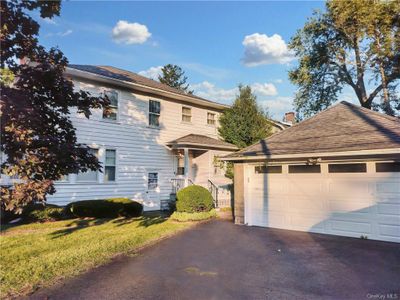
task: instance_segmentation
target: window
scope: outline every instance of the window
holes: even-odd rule
[[[215,125],[215,113],[212,113],[208,112],[207,115],[207,124],[210,125]]]
[[[111,150],[107,149],[106,151],[105,160],[105,166],[104,181],[106,182],[110,182],[115,181],[116,175],[116,150]]]
[[[181,156],[179,156],[177,162],[178,163],[177,170],[177,174],[175,175],[184,175],[184,158]]]
[[[103,119],[113,120],[117,120],[118,108],[118,93],[115,91],[106,91],[105,94],[108,98],[110,102],[109,106],[108,107],[103,109]]]
[[[158,186],[158,173],[148,173],[148,190],[155,190]]]
[[[191,120],[191,108],[189,107],[182,107],[182,121],[185,122],[189,122],[190,124]]]
[[[159,127],[160,109],[160,102],[158,101],[153,100],[149,100],[149,126],[158,127]]]
[[[383,163],[376,163],[376,172],[400,172],[400,162],[385,162]]]
[[[255,166],[255,172],[256,174],[269,173],[273,173],[277,174],[278,173],[282,173],[282,166],[270,166],[262,165],[260,166]]]
[[[89,170],[86,172],[81,172],[77,174],[77,176],[76,180],[80,182],[97,182],[98,176],[98,172],[96,171]],[[98,157],[98,149],[90,149],[90,153]]]
[[[289,173],[320,173],[321,171],[320,165],[289,165]]]
[[[329,164],[328,167],[329,173],[365,173],[366,171],[366,164],[364,163],[351,163],[347,164]]]

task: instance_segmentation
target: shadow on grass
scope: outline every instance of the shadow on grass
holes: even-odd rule
[[[80,219],[74,220],[70,223],[66,225],[68,228],[55,231],[51,233],[53,239],[62,237],[71,234],[75,232],[86,228],[105,224],[106,223],[112,223],[118,226],[122,226],[130,224],[138,221],[138,227],[148,227],[153,225],[160,224],[168,220],[170,214],[163,212],[146,212],[140,217],[131,218],[127,218],[107,219],[108,218],[100,219]]]

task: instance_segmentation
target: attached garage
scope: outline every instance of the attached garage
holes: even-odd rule
[[[400,123],[399,119],[381,114],[343,102],[309,119],[254,145],[226,158],[235,163],[235,222],[253,226],[260,226],[372,239],[385,241],[400,242]]]

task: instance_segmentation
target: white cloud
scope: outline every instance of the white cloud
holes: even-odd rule
[[[53,25],[57,25],[57,23],[54,19],[54,17],[52,18],[41,18],[41,20],[45,23]]]
[[[44,36],[49,37],[55,36],[64,37],[69,35],[73,33],[74,32],[70,29],[68,29],[68,30],[55,33],[49,33]]]
[[[160,70],[164,67],[160,66],[155,66],[157,67],[150,67],[149,69],[138,72],[138,74],[146,77],[152,79],[157,80],[159,75],[161,75],[162,71]]]
[[[63,37],[71,34],[72,34],[73,31],[70,29],[69,29],[64,32],[60,32],[56,34]]]
[[[130,23],[121,19],[112,30],[112,36],[113,40],[117,43],[132,44],[142,44],[150,38],[151,34],[146,26],[138,23]]]
[[[236,97],[239,91],[237,87],[231,88],[226,89],[218,87],[214,84],[207,81],[202,82],[197,84],[191,85],[191,89],[193,89],[195,94],[201,97],[215,101],[218,101],[228,103],[232,102]],[[267,96],[274,96],[278,94],[276,87],[271,83],[254,83],[249,85],[259,100],[264,98]]]
[[[220,88],[211,83],[207,81],[203,81],[203,82],[196,84],[191,85],[190,89],[193,89],[195,94],[199,96],[213,101],[224,102],[226,103],[232,101],[235,97],[238,91],[237,88],[227,89]]]
[[[271,117],[279,121],[282,121],[285,113],[288,112],[293,111],[293,99],[294,98],[290,97],[279,96],[277,97],[260,101],[260,103],[263,107],[267,108],[270,113]]]
[[[276,83],[280,83],[278,84],[283,83],[283,80],[281,79],[277,79],[273,81]]]
[[[277,90],[273,83],[254,83],[250,85],[252,89],[256,95],[265,96],[273,96],[278,94]]]
[[[245,37],[242,43],[245,48],[244,56],[241,61],[247,66],[251,67],[260,65],[265,64],[284,64],[289,62],[294,59],[294,55],[288,48],[285,42],[279,34],[275,34],[270,37],[264,34],[254,33]]]

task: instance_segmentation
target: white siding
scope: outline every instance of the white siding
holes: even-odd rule
[[[172,152],[166,147],[165,143],[188,134],[203,134],[217,139],[217,127],[207,125],[207,112],[214,110],[183,104],[192,108],[192,124],[181,123],[181,104],[177,102],[160,98],[138,94],[125,90],[114,89],[118,91],[118,117],[117,121],[102,120],[102,110],[95,110],[89,120],[83,116],[75,114],[71,117],[77,133],[78,142],[100,149],[100,162],[104,161],[105,148],[116,149],[117,161],[116,182],[102,183],[103,176],[99,173],[99,182],[90,184],[86,183],[75,183],[76,175],[70,174],[68,182],[56,184],[57,193],[49,197],[49,202],[62,205],[72,201],[92,199],[103,199],[109,197],[126,197],[145,200],[147,188],[147,172],[159,172],[159,199],[168,199],[171,191],[170,179],[174,177],[174,169],[175,159]],[[148,103],[150,99],[161,101],[160,129],[148,127]],[[94,83],[84,82],[75,82],[75,87],[87,90],[95,95],[103,89]],[[215,112],[218,118],[219,113]]]

